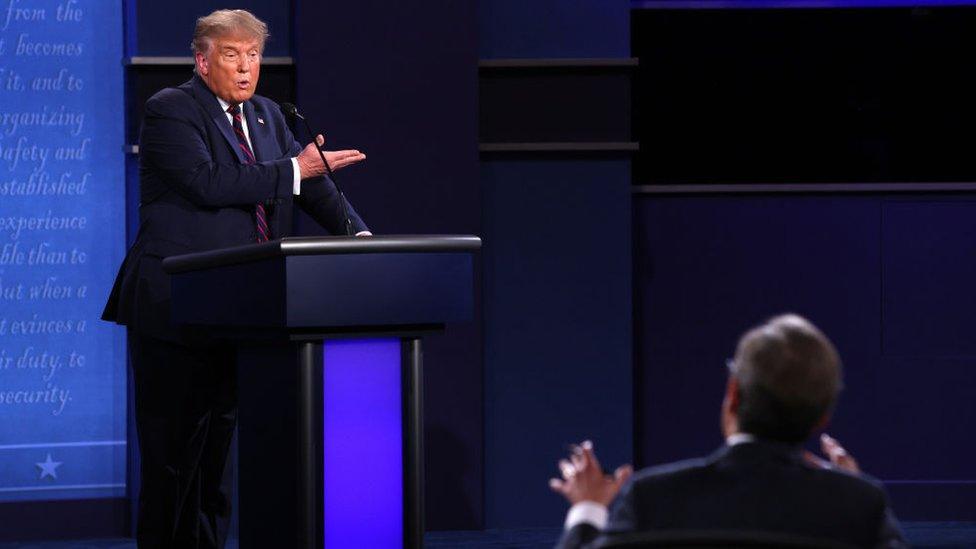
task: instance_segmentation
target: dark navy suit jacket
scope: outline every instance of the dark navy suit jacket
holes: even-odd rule
[[[160,91],[147,101],[140,140],[140,226],[134,243],[123,262],[103,314],[103,319],[126,325],[146,335],[179,342],[184,335],[170,321],[170,279],[160,266],[164,257],[256,242],[255,205],[262,202],[268,207],[273,239],[290,234],[292,207],[295,202],[333,234],[344,234],[340,196],[331,180],[323,176],[302,181],[300,195],[294,196],[292,158],[302,151],[274,101],[255,95],[242,106],[256,163],[247,165],[230,122],[212,92],[197,75],[181,86]],[[348,209],[355,233],[368,229],[350,205]]]
[[[707,458],[684,461],[641,471],[625,486],[612,508],[605,537],[589,524],[578,525],[564,533],[558,547],[567,549],[605,543],[616,533],[653,532],[688,532],[727,531],[775,533],[829,541],[860,547],[902,547],[906,545],[883,490],[876,481],[834,469],[815,468],[807,464],[800,448],[769,442],[750,442],[722,448]]]

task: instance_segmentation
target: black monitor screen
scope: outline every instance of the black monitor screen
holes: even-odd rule
[[[632,20],[633,55],[641,59],[635,82],[635,131],[642,146],[635,163],[636,184],[731,183],[946,182],[976,181],[976,7],[895,8],[839,9],[634,9]]]

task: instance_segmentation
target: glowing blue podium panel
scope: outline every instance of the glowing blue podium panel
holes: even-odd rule
[[[323,449],[324,547],[402,547],[404,542],[403,435],[401,388],[401,342],[397,339],[363,340],[329,340],[324,345],[323,374]]]
[[[123,333],[98,318],[125,248],[123,122],[119,107],[123,97],[121,0],[80,1],[76,0],[4,1],[0,14],[0,502],[125,496],[126,466],[126,413]]]

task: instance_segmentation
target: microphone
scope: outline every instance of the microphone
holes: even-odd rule
[[[296,117],[303,119],[305,118],[298,113],[297,108],[293,103],[284,102],[279,104],[279,108],[281,109],[283,113],[289,116]]]
[[[339,195],[341,209],[344,221],[344,228],[347,236],[352,236],[352,232],[351,219],[348,212],[346,199],[335,177],[331,168],[326,160],[322,147],[319,146],[315,137],[316,135],[312,130],[306,118],[299,113],[297,108],[294,104],[285,102],[279,105],[280,110],[287,116],[297,118],[303,122],[308,134],[313,140],[324,165],[327,176],[331,179]]]

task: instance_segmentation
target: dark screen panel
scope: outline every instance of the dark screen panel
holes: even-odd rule
[[[597,142],[601,141],[622,142],[631,141],[631,73],[633,66],[609,67],[538,68],[514,70],[507,68],[481,70],[479,82],[479,132],[481,142]]]
[[[635,91],[635,129],[642,145],[635,167],[636,183],[919,182],[976,181],[971,151],[976,150],[976,78],[971,55],[976,45],[976,7],[875,9],[671,10],[633,10],[632,26],[633,54],[641,60]]]

